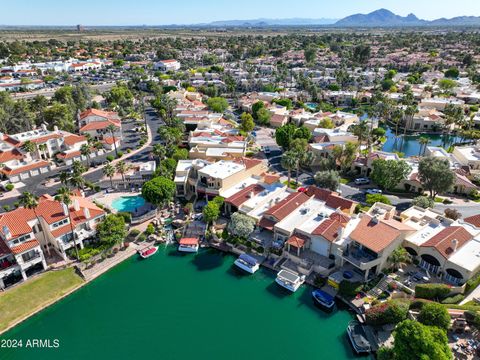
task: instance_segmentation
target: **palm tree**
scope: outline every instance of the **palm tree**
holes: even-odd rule
[[[159,168],[161,163],[161,162],[164,157],[165,157],[166,153],[166,148],[160,144],[155,144],[152,151],[153,155],[157,157],[158,163]]]
[[[32,153],[37,149],[37,145],[31,141],[29,140],[27,140],[21,147],[21,149],[27,153],[31,154]]]
[[[400,268],[405,264],[409,263],[411,259],[411,257],[409,253],[404,248],[400,246],[392,252],[390,256],[388,257],[388,261],[391,263],[394,270],[398,270]]]
[[[86,184],[86,181],[84,177],[80,174],[76,174],[74,173],[69,179],[69,183],[75,188],[83,191]]]
[[[407,129],[409,128],[410,124],[412,121],[414,116],[417,112],[418,110],[417,106],[411,105],[412,106],[407,106],[404,113],[405,114],[404,119],[405,117],[404,127],[404,131],[403,136],[401,150],[400,148],[401,151],[404,145]]]
[[[73,174],[78,175],[82,175],[86,170],[86,169],[82,162],[81,162],[77,160],[73,162],[72,166]]]
[[[291,151],[287,151],[282,155],[281,162],[281,166],[288,171],[288,181],[287,186],[290,187],[291,177],[291,171],[296,168],[297,164],[297,157],[296,153]]]
[[[83,144],[80,149],[80,151],[81,155],[85,157],[87,162],[87,168],[90,168],[90,163],[89,158],[91,154],[91,148],[89,144]]]
[[[40,220],[36,211],[37,208],[39,204],[38,199],[38,197],[33,194],[29,192],[24,192],[21,197],[20,199],[20,203],[24,208],[28,209],[33,210],[35,216],[40,227]],[[50,249],[47,245],[47,250],[49,257],[50,255]]]
[[[60,181],[64,186],[68,186],[70,177],[70,174],[68,172],[64,171],[62,171],[61,173],[60,171],[59,177]]]
[[[38,150],[42,152],[42,156],[43,154],[47,159],[46,152],[48,148],[46,144],[42,144],[38,145]]]
[[[125,174],[130,168],[130,167],[125,161],[121,160],[115,166],[117,173],[121,174],[124,184],[125,186]]]
[[[429,138],[423,136],[418,139],[418,143],[420,144],[419,152],[419,156],[423,156],[425,154],[426,148],[430,141]],[[423,148],[423,152],[422,150]]]
[[[104,166],[103,171],[104,175],[109,177],[110,179],[112,189],[113,187],[113,181],[112,179],[115,174],[116,171],[114,166],[110,163],[108,163]]]
[[[79,259],[79,255],[77,246],[76,241],[74,229],[72,219],[71,217],[70,206],[72,203],[72,199],[73,193],[66,187],[61,187],[58,191],[56,197],[55,195],[55,200],[58,201],[63,204],[67,211],[69,220],[74,247],[77,260]]]
[[[117,129],[117,128],[115,125],[111,124],[109,124],[106,128],[107,131],[109,131],[112,137],[114,148],[116,156],[117,157],[118,157],[118,153],[116,144],[116,140],[115,133]]]

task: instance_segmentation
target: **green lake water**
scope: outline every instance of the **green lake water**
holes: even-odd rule
[[[313,306],[309,287],[303,286],[294,294],[290,294],[274,282],[275,274],[263,268],[253,275],[246,275],[233,266],[234,257],[211,250],[203,250],[198,254],[180,254],[172,247],[161,247],[156,255],[146,260],[139,260],[136,256],[124,262],[70,296],[26,321],[5,334],[2,338],[23,340],[24,347],[19,349],[0,349],[0,360],[20,360],[131,359],[228,360],[285,359],[349,359],[354,357],[345,332],[346,326],[353,316],[346,311],[337,311],[329,315]],[[25,348],[27,339],[59,339],[59,348],[41,349]]]

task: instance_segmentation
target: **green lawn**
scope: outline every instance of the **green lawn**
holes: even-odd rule
[[[77,275],[72,267],[67,269],[56,271],[50,271],[0,294],[0,331],[6,329],[9,325],[48,304],[52,301],[60,297],[79,285],[83,282],[82,278]]]

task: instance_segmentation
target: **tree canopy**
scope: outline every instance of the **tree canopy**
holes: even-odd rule
[[[123,242],[126,236],[127,232],[125,226],[125,222],[124,217],[114,214],[108,214],[97,226],[97,233],[100,241],[108,244],[113,246],[114,245]]]
[[[236,212],[231,215],[230,221],[228,225],[228,229],[231,234],[237,236],[247,239],[254,230],[255,226],[255,221],[250,217],[238,212]]]
[[[450,168],[449,160],[430,156],[429,157],[425,157],[420,160],[418,170],[418,177],[423,186],[429,193],[431,198],[435,198],[437,194],[446,192],[451,190],[455,181],[455,176],[454,172]]]
[[[172,200],[176,189],[175,184],[172,180],[162,176],[158,176],[144,183],[142,187],[142,195],[145,199],[147,201],[155,205],[161,205]]]
[[[372,162],[373,170],[371,174],[371,179],[377,184],[384,189],[391,190],[395,189],[400,182],[405,179],[411,170],[411,168],[406,162],[401,160],[399,161],[391,160],[377,159]]]

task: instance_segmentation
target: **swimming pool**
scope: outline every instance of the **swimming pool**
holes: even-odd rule
[[[112,201],[111,206],[119,212],[135,212],[135,210],[145,205],[145,199],[139,195],[135,196],[123,196],[116,199]]]

